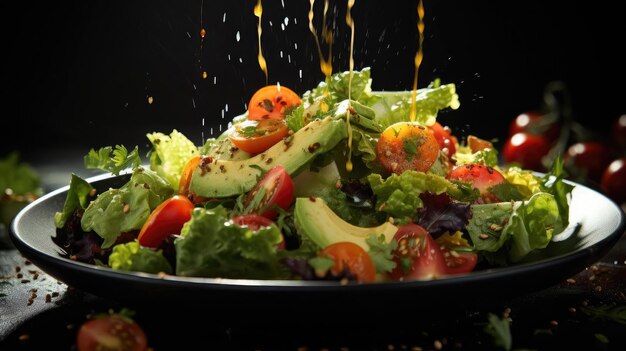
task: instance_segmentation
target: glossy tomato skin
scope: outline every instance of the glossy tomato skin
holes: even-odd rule
[[[473,271],[477,263],[478,259],[478,254],[471,252],[464,252],[449,250],[443,250],[444,254],[444,258],[446,262],[446,274],[452,275],[453,274],[463,274],[468,273]]]
[[[611,131],[611,135],[613,142],[617,147],[617,148],[623,150],[621,151],[626,151],[626,114],[620,116],[615,120]]]
[[[428,171],[438,158],[440,148],[432,130],[415,123],[409,122],[398,122],[385,129],[378,140],[376,149],[377,157],[384,169],[389,172],[399,174],[407,170],[414,170],[424,172]]]
[[[542,136],[543,136],[551,142],[556,140],[560,133],[560,126],[558,122],[545,115],[538,111],[529,111],[520,114],[509,124],[509,137],[521,132]]]
[[[285,86],[269,85],[258,90],[251,98],[248,105],[248,119],[253,120],[278,119],[284,119],[285,115],[288,110],[301,104],[301,99],[295,92]]]
[[[621,204],[626,202],[626,158],[622,157],[612,161],[603,173],[600,184],[603,192],[617,203]]]
[[[365,283],[374,282],[376,277],[375,267],[368,253],[357,244],[350,242],[338,242],[329,245],[320,251],[319,256],[332,259],[336,264],[330,269],[335,275],[339,275],[346,269],[355,275],[357,280]]]
[[[265,151],[280,141],[288,135],[289,129],[284,120],[280,119],[269,119],[257,121],[245,121],[235,125],[234,132],[229,135],[229,139],[235,146],[244,151],[253,154],[257,154]]]
[[[105,350],[128,351],[143,351],[148,349],[148,344],[146,335],[142,328],[135,322],[129,318],[116,314],[110,314],[100,317],[96,317],[85,322],[78,331],[76,344],[78,351],[100,351]]]
[[[272,208],[276,206],[286,210],[291,206],[294,198],[294,185],[291,178],[283,166],[277,165],[271,169],[264,175],[250,192],[246,196],[245,206],[250,207],[250,212],[259,214],[270,219],[274,219],[278,216],[278,212]],[[255,198],[261,189],[264,189],[263,197],[255,204]]]
[[[189,189],[190,184],[193,173],[195,169],[201,161],[201,156],[195,156],[187,162],[184,168],[179,181],[179,194],[186,196],[190,194]]]
[[[397,248],[393,252],[393,259],[397,266],[390,272],[390,277],[395,280],[427,280],[436,278],[447,274],[447,265],[443,253],[436,242],[424,228],[416,224],[411,223],[400,226],[394,237],[398,244]]]
[[[152,212],[143,226],[138,236],[138,241],[141,246],[156,248],[159,247],[162,241],[172,234],[179,234],[184,224],[190,220],[194,205],[186,196],[178,194],[163,202]]]
[[[467,164],[454,167],[451,172],[447,175],[447,179],[470,183],[479,190],[481,197],[485,202],[491,203],[501,201],[494,195],[489,192],[489,188],[502,183],[506,182],[506,180],[502,174],[497,170],[491,167],[480,164]]]
[[[574,174],[581,174],[594,182],[599,183],[603,173],[606,168],[612,160],[612,152],[610,148],[604,144],[599,142],[578,142],[569,147],[565,156],[565,166]]]
[[[447,149],[448,150],[443,152],[450,156],[454,155],[456,152],[456,138],[452,135],[449,127],[443,127],[439,122],[435,122],[434,124],[428,127],[431,131],[432,130],[441,150]]]
[[[508,139],[503,147],[502,154],[505,163],[514,163],[519,164],[521,168],[539,171],[543,171],[545,168],[542,163],[542,158],[547,155],[551,148],[551,144],[549,140],[542,136],[522,132],[515,134]]]

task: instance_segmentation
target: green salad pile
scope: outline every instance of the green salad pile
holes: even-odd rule
[[[563,181],[563,163],[557,159],[549,173],[540,174],[513,166],[499,164],[498,152],[491,142],[473,135],[459,136],[436,120],[441,112],[452,113],[461,105],[454,85],[435,81],[419,91],[372,91],[369,68],[359,71],[337,73],[301,95],[281,86],[266,86],[253,96],[246,112],[233,118],[226,131],[198,146],[179,131],[147,133],[152,149],[145,164],[137,150],[118,145],[92,149],[85,157],[85,167],[103,169],[128,180],[118,188],[96,190],[88,181],[72,174],[66,201],[55,217],[57,235],[53,238],[69,258],[121,270],[184,276],[222,278],[330,280],[362,282],[437,279],[489,268],[520,264],[550,245],[554,236],[568,228],[568,203],[573,186]]]

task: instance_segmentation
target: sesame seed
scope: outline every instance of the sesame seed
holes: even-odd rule
[[[29,340],[30,336],[27,334],[23,334],[19,336],[19,340],[21,341],[25,341]]]

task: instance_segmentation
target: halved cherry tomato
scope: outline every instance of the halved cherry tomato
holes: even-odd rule
[[[446,264],[446,274],[457,274],[468,273],[474,270],[477,263],[478,257],[476,253],[471,252],[467,252],[444,249],[443,251],[444,257]]]
[[[399,174],[407,170],[413,170],[425,172],[434,164],[439,154],[439,145],[432,130],[415,123],[409,122],[398,122],[385,129],[378,140],[376,152],[378,160],[387,171]]]
[[[472,152],[473,153],[486,149],[494,149],[494,148],[493,144],[489,141],[482,139],[472,135],[468,135],[467,142],[469,147]]]
[[[185,196],[189,195],[189,188],[192,176],[195,169],[200,162],[202,158],[199,156],[195,156],[187,162],[184,168],[179,181],[179,194],[185,195]]]
[[[233,133],[228,137],[235,146],[242,150],[252,154],[257,154],[267,150],[288,135],[289,130],[287,125],[283,119],[269,119],[257,121],[245,121],[235,125]]]
[[[248,119],[253,120],[276,119],[284,119],[286,113],[288,109],[295,107],[301,104],[301,99],[296,93],[287,87],[275,85],[270,85],[259,89],[252,97],[248,105]]]
[[[83,323],[78,332],[76,343],[78,351],[115,350],[142,351],[149,349],[146,335],[142,328],[134,321],[128,317],[113,313],[102,316],[98,316]]]
[[[456,153],[456,137],[452,136],[451,131],[449,127],[444,127],[438,122],[434,122],[436,123],[428,127],[430,129],[434,132],[435,139],[436,139],[439,145],[441,150],[448,149],[447,155],[451,156]]]
[[[550,151],[551,145],[550,141],[544,136],[530,134],[523,132],[515,134],[508,139],[505,144],[502,151],[503,158],[506,163],[517,163],[522,168],[540,171],[545,169],[542,162],[542,158]]]
[[[251,213],[249,214],[238,215],[232,218],[233,222],[241,226],[247,226],[251,231],[256,231],[264,227],[268,227],[274,224],[272,220],[266,217],[256,214]],[[281,250],[286,248],[286,243],[283,237],[277,248],[281,249]]]
[[[443,253],[436,242],[424,228],[416,224],[411,223],[400,226],[394,237],[398,244],[397,248],[393,252],[393,259],[397,266],[391,271],[390,276],[396,280],[424,280],[433,279],[447,274],[447,265]]]
[[[157,248],[165,238],[172,234],[179,234],[184,224],[190,220],[194,205],[186,196],[180,195],[175,195],[162,203],[156,208],[152,212],[143,226],[138,236],[138,241],[140,245],[147,247]]]
[[[447,175],[447,179],[460,181],[470,183],[473,187],[478,189],[484,202],[499,202],[499,199],[493,194],[489,193],[489,188],[502,183],[506,182],[506,180],[502,174],[494,168],[480,164],[467,164],[454,167],[452,171]]]
[[[279,214],[272,208],[276,206],[286,210],[290,207],[294,197],[294,186],[291,178],[285,169],[281,165],[277,165],[268,171],[251,190],[247,195],[245,205],[249,212],[258,214],[271,219],[275,218]]]
[[[376,275],[375,267],[368,253],[357,244],[350,242],[338,242],[329,245],[320,251],[319,256],[330,258],[336,263],[331,269],[331,272],[337,275],[342,273],[346,269],[355,275],[358,281],[367,283],[375,281]]]

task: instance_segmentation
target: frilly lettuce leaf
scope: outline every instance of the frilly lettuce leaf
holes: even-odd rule
[[[426,88],[418,90],[415,100],[416,112],[416,118],[415,122],[427,126],[434,125],[438,112],[444,108],[458,109],[460,105],[455,85],[451,84],[440,85],[437,79]],[[381,98],[371,106],[376,112],[376,120],[385,128],[395,123],[410,120],[410,111],[411,107],[412,91],[407,91],[403,92],[375,92],[375,95]]]
[[[401,174],[393,174],[384,180],[380,174],[370,174],[367,179],[377,199],[376,209],[387,213],[397,219],[412,217],[416,214],[417,209],[423,207],[423,202],[420,198],[420,194],[427,191],[434,194],[440,194],[446,192],[453,198],[459,198],[465,196],[464,192],[457,187],[457,185],[449,181],[443,177],[435,174],[413,171],[406,171]]]
[[[166,179],[174,190],[178,190],[180,177],[183,170],[188,161],[193,157],[199,155],[199,151],[195,144],[181,133],[174,129],[169,136],[159,132],[146,134],[153,147],[150,158],[150,167],[154,170],[162,177]]]
[[[121,233],[140,229],[150,214],[160,203],[173,194],[170,184],[154,172],[140,167],[134,171],[129,182],[118,189],[110,189],[102,193],[86,208],[81,221],[81,226],[84,231],[93,231],[103,238],[102,248],[107,248],[114,244],[117,238]]]
[[[112,268],[118,270],[142,272],[156,274],[161,272],[171,274],[173,269],[170,264],[162,254],[160,250],[155,250],[140,246],[136,241],[125,243],[114,246],[108,261],[108,265]]]
[[[228,278],[265,279],[286,277],[286,268],[280,265],[277,253],[277,246],[283,238],[277,226],[264,227],[256,231],[252,231],[245,226],[240,226],[229,221],[227,211],[222,205],[211,209],[195,208],[192,214],[191,220],[184,225],[180,236],[174,242],[176,249],[176,274],[183,276],[219,277]]]

